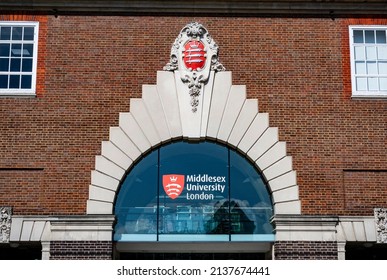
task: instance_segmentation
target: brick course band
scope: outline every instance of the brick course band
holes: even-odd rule
[[[329,241],[281,241],[274,244],[274,252],[276,260],[338,260],[338,255],[337,242]]]
[[[96,259],[104,260],[102,259],[111,260],[112,258],[112,253],[113,247],[111,241],[52,241],[50,244],[50,259],[55,260],[78,259],[93,259],[98,260]]]

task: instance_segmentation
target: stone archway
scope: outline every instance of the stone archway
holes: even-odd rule
[[[301,207],[295,171],[292,166],[292,158],[286,154],[286,142],[279,141],[278,128],[270,127],[268,114],[258,112],[258,101],[254,99],[246,99],[246,86],[232,85],[232,73],[224,68],[218,60],[218,47],[203,25],[193,22],[185,26],[177,37],[171,48],[170,62],[164,67],[164,71],[157,71],[157,85],[143,85],[142,98],[130,99],[130,112],[120,113],[119,126],[110,128],[109,141],[103,141],[101,155],[96,157],[95,170],[92,171],[87,206],[87,214],[112,214],[114,201],[121,181],[127,170],[148,151],[156,146],[174,139],[182,138],[190,140],[210,139],[224,143],[238,150],[253,162],[256,168],[261,171],[268,184],[274,205],[274,214],[301,214]]]
[[[246,99],[246,86],[232,85],[232,73],[228,71],[218,72],[210,71],[208,82],[201,88],[201,100],[194,114],[187,99],[187,90],[177,71],[158,71],[157,76],[157,85],[143,85],[142,98],[130,99],[130,112],[120,113],[118,127],[111,127],[109,141],[103,141],[101,155],[96,156],[95,170],[92,171],[87,204],[87,214],[112,214],[114,201],[120,182],[128,169],[148,151],[158,145],[175,139],[182,138],[190,140],[210,139],[224,143],[237,149],[253,162],[267,180],[272,198],[275,214],[301,214],[301,207],[296,179],[296,174],[292,166],[292,157],[286,154],[286,143],[278,140],[278,128],[269,126],[269,114],[258,112],[258,101],[254,99]]]

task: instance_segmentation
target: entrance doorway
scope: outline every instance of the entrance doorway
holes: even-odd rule
[[[115,244],[114,259],[123,260],[268,260],[272,259],[272,243],[268,242],[200,242],[196,243],[192,242],[117,242]]]
[[[120,253],[120,259],[125,260],[266,260],[266,254],[262,253]]]

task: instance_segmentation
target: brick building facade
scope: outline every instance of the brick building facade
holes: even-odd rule
[[[23,1],[3,1],[0,5],[0,26],[38,22],[36,84],[33,94],[6,93],[7,88],[0,92],[0,207],[12,217],[8,232],[4,229],[0,252],[2,257],[11,252],[16,259],[26,247],[41,250],[43,259],[107,259],[123,257],[123,253],[141,251],[150,244],[140,243],[126,250],[127,245],[113,240],[115,219],[114,206],[124,176],[151,151],[166,144],[184,139],[188,141],[211,140],[235,149],[249,160],[255,162],[257,171],[264,174],[273,202],[274,211],[271,220],[275,236],[274,242],[251,241],[256,251],[235,243],[227,253],[244,252],[264,254],[263,258],[286,259],[336,259],[355,258],[366,249],[366,258],[381,258],[387,238],[378,225],[387,207],[387,140],[387,93],[383,87],[383,70],[378,73],[380,89],[372,93],[370,80],[364,97],[354,94],[354,82],[358,77],[351,60],[358,62],[351,53],[353,29],[385,32],[387,28],[387,8],[382,1],[334,1],[330,2],[308,1],[301,3],[269,1],[236,2],[232,1],[199,1],[183,4],[173,1],[157,8],[161,1],[145,1],[138,7],[131,1],[107,1],[105,6],[84,1],[69,1],[65,4]],[[192,136],[182,131],[154,141],[148,135],[141,109],[144,103],[152,120],[158,117],[150,108],[152,85],[159,89],[168,78],[163,67],[170,61],[171,47],[182,28],[191,22],[199,22],[206,28],[219,47],[219,60],[227,71],[216,73],[220,84],[245,85],[246,100],[257,100],[252,110],[268,116],[269,124],[262,134],[254,134],[262,128],[251,119],[236,143],[207,132]],[[123,150],[116,128],[129,126],[127,136],[140,151],[134,158],[111,151],[111,146]],[[273,148],[283,143],[287,152],[263,167],[259,160]],[[251,158],[252,148],[266,131],[274,132],[266,147],[257,158]],[[131,115],[150,143],[143,148],[136,144],[136,130],[130,130]],[[219,104],[223,120],[232,119],[227,99],[217,98],[214,92],[213,104]],[[384,48],[377,43],[365,46],[366,54],[371,57],[372,48],[376,48],[378,69],[382,69]],[[159,252],[171,252],[168,243],[155,246]],[[168,109],[164,108],[167,127],[171,128],[174,119],[168,119]],[[225,253],[224,245],[214,245],[215,250]],[[367,70],[371,69],[371,58],[366,58]],[[181,252],[192,252],[187,244]],[[271,167],[271,178],[264,172]],[[374,78],[368,71],[365,80]],[[10,60],[15,59],[11,47]],[[216,129],[223,127],[220,119]],[[9,44],[5,38],[0,44]]]

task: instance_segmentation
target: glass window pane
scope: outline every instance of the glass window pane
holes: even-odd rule
[[[24,44],[23,47],[23,57],[32,57],[33,55],[33,44]]]
[[[5,87],[5,89],[8,88],[8,75],[0,75],[0,88],[4,89]]]
[[[0,43],[0,56],[7,57],[9,57],[10,53],[10,44],[6,44],[2,43],[1,45]]]
[[[14,59],[11,59],[10,71],[13,72],[19,72],[21,68],[21,59],[15,58],[17,59],[12,58]]]
[[[117,223],[115,227],[115,240],[121,240],[124,234],[156,234],[157,228],[157,177],[158,171],[157,167],[158,159],[158,152],[154,151],[148,155],[135,166],[126,177],[123,182],[115,204],[115,214],[117,219]]]
[[[21,27],[13,27],[12,30],[12,40],[22,40],[22,32],[23,28]]]
[[[21,50],[22,46],[21,44],[12,44],[11,51],[11,56],[14,57],[21,57],[22,49]]]
[[[10,75],[9,88],[17,89],[21,87],[19,85],[20,83],[20,75]]]
[[[365,43],[375,43],[375,37],[374,30],[365,30]]]
[[[272,204],[270,196],[262,177],[248,161],[244,158],[234,151],[230,151],[230,176],[231,194],[230,201],[231,225],[232,233],[237,234],[272,234],[273,230],[270,220],[273,214]]]
[[[356,74],[366,74],[366,71],[365,62],[356,62],[355,65],[355,70]]]
[[[3,26],[2,28],[1,26],[0,40],[10,40],[11,36],[11,27],[7,27]]]
[[[364,43],[363,32],[362,30],[354,30],[353,33],[354,39],[354,43]]]
[[[367,60],[376,60],[377,56],[376,55],[376,47],[366,47],[366,54]]]
[[[380,90],[387,91],[387,78],[380,78]]]
[[[160,213],[160,220],[163,221],[159,228],[161,234],[229,234],[230,229],[228,195],[228,150],[222,146],[212,143],[203,143],[199,144],[180,142],[165,146],[160,149],[160,162],[162,163],[160,169],[161,180],[160,189],[160,205],[165,211]],[[174,185],[174,179],[182,188],[179,196],[173,199],[170,195],[170,190]]]
[[[25,72],[32,72],[32,68],[33,60],[31,59],[23,59],[22,62],[22,71]]]
[[[31,89],[32,81],[32,76],[30,75],[22,75],[21,84],[21,88],[24,89]]]
[[[377,30],[376,33],[376,43],[381,44],[385,44],[386,42],[386,31],[382,30]]]
[[[377,75],[378,73],[377,69],[377,65],[376,62],[367,62],[367,74],[370,75]]]
[[[355,49],[355,60],[365,60],[365,47],[361,46],[356,46]]]
[[[366,91],[367,89],[367,78],[362,78],[358,77],[357,79],[356,77],[356,87],[357,91]]]
[[[376,91],[379,90],[378,85],[378,78],[368,78],[368,90],[372,91]]]
[[[9,69],[9,59],[7,58],[0,58],[0,71],[8,71]]]
[[[387,60],[387,47],[378,46],[377,49],[377,51],[378,59],[383,60],[381,59],[386,60]]]
[[[33,40],[34,38],[34,27],[24,27],[24,34],[23,39],[26,40]]]
[[[244,235],[255,234],[272,234],[273,229],[269,222],[273,212],[270,196],[262,177],[255,169],[253,165],[236,152],[222,145],[210,142],[191,143],[183,141],[166,145],[154,151],[139,162],[127,175],[120,188],[114,210],[117,218],[117,223],[114,230],[114,240],[119,241],[147,240],[174,241],[182,240],[187,241],[227,241],[231,238],[230,234],[238,234],[244,239]]]
[[[387,75],[387,62],[379,62],[378,65],[379,74],[383,75]]]

